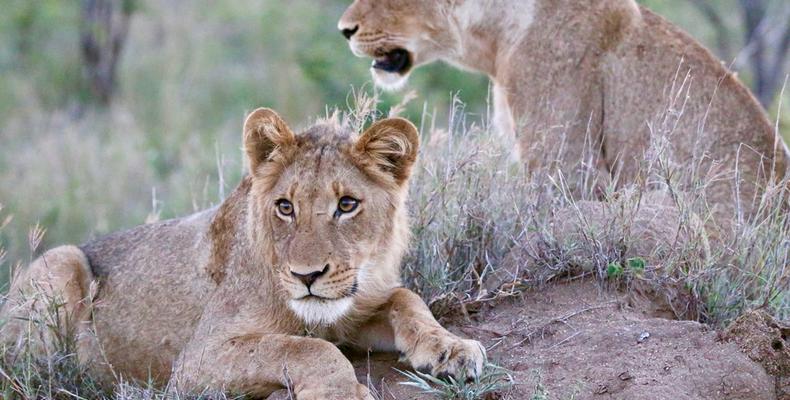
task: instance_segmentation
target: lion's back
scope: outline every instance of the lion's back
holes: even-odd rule
[[[194,257],[194,250],[203,239],[203,235],[216,209],[209,209],[186,217],[167,220],[138,226],[99,237],[82,244],[80,248],[86,255],[90,263],[93,274],[99,278],[103,278],[116,273],[123,273],[140,265],[141,272],[146,272],[145,266],[154,264],[163,265],[178,264],[182,259]]]

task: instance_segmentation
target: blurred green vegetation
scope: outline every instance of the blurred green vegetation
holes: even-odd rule
[[[280,111],[293,125],[301,125],[335,107],[348,108],[351,90],[374,91],[368,74],[369,60],[352,57],[335,24],[350,0],[239,0],[218,2],[209,0],[138,0],[131,24],[131,28],[118,72],[119,91],[111,107],[90,106],[90,94],[81,67],[79,37],[80,10],[78,1],[46,0],[5,0],[0,15],[0,202],[15,219],[0,237],[0,244],[9,250],[9,259],[25,261],[32,256],[26,242],[28,228],[38,222],[48,230],[42,248],[65,242],[78,243],[92,236],[141,223],[148,218],[167,218],[217,203],[241,177],[240,126],[246,111],[264,105]],[[417,99],[410,103],[404,115],[419,123],[424,114],[445,122],[455,94],[475,119],[487,113],[488,79],[438,64],[415,71],[408,87],[417,91]],[[684,0],[646,0],[642,1],[710,45],[714,39],[711,31]],[[383,94],[382,111],[401,101],[403,93]],[[790,100],[785,100],[784,120],[788,119]]]

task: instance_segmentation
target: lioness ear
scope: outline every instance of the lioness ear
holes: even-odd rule
[[[380,170],[391,175],[399,185],[405,182],[411,174],[411,168],[416,159],[419,146],[419,137],[417,129],[410,121],[402,118],[389,118],[375,123],[360,136],[355,146],[356,150],[370,158]]]
[[[251,113],[246,119],[243,130],[243,143],[245,152],[248,159],[251,173],[256,173],[258,166],[262,163],[270,160],[272,155],[278,150],[295,144],[295,136],[280,116],[273,110],[266,108],[259,108]]]

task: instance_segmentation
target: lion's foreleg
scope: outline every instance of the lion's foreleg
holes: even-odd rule
[[[195,392],[206,388],[223,389],[230,392],[256,396],[267,396],[277,389],[288,387],[295,393],[297,399],[372,399],[366,387],[358,383],[352,365],[334,345],[321,339],[276,334],[272,335],[252,335],[222,339],[195,339],[182,356],[175,370],[175,389],[182,391]]]
[[[486,359],[485,350],[479,342],[460,338],[443,328],[435,319],[426,305],[419,296],[407,289],[401,288],[394,290],[388,302],[383,309],[383,320],[388,322],[390,330],[385,336],[381,334],[384,330],[380,323],[369,324],[363,328],[362,342],[377,344],[375,348],[386,349],[387,345],[380,342],[382,338],[392,337],[394,347],[417,370],[437,376],[451,375],[460,378],[470,378],[481,374]],[[373,321],[379,322],[379,318]]]

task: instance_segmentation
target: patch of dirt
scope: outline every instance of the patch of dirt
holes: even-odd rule
[[[721,336],[701,323],[653,318],[649,309],[637,309],[625,294],[599,288],[594,282],[577,281],[550,285],[501,302],[483,307],[467,321],[441,321],[457,334],[480,340],[487,347],[490,360],[512,371],[516,384],[506,392],[493,394],[489,399],[532,399],[539,384],[547,399],[603,400],[608,399],[648,399],[777,400],[778,380],[767,373],[763,365],[771,371],[787,371],[787,358],[777,359],[764,346],[773,347],[777,332],[773,328],[761,330],[762,319],[746,316]],[[409,369],[406,365],[398,364],[396,355],[374,354],[369,357],[352,356],[360,382],[369,382],[384,399],[430,399],[414,388],[398,384],[406,379],[392,368]],[[280,393],[270,397],[274,399],[286,398]]]
[[[762,365],[768,373],[777,377],[776,386],[778,398],[785,400],[790,400],[790,326],[780,323],[763,311],[751,311],[741,316],[721,334],[721,340],[735,342],[742,351],[752,360]]]

